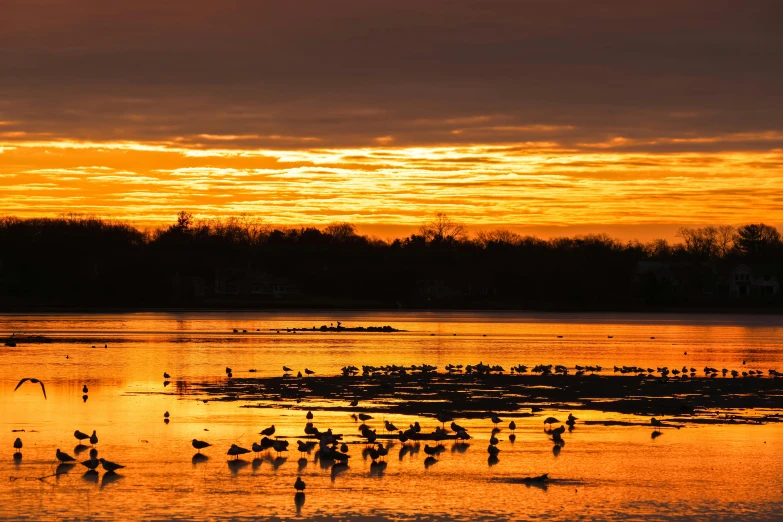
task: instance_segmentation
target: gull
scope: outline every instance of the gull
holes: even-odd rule
[[[81,442],[82,441],[90,438],[90,436],[78,430],[75,430],[74,435],[75,438]]]
[[[239,455],[245,454],[251,452],[248,449],[232,444],[227,453],[227,455],[234,456],[237,460]]]
[[[397,427],[392,423],[387,420],[386,422],[385,420],[385,427],[386,431],[391,432],[399,431]]]
[[[297,477],[297,478],[294,485],[295,489],[299,492],[301,492],[306,488],[306,484],[305,483],[301,478],[302,477]]]
[[[305,368],[305,374],[307,375],[311,375],[315,374],[315,372],[307,368]]]
[[[87,394],[88,392],[88,388],[86,384],[84,385],[82,390],[84,394]]]
[[[13,445],[16,450],[16,453],[19,453],[23,446],[22,442],[20,438],[16,438]]]
[[[513,421],[511,421],[509,425],[509,430],[513,432],[514,432],[516,428],[516,423]]]
[[[497,416],[498,415],[493,413],[491,416],[491,421],[492,421],[495,426],[503,421]]]
[[[171,376],[166,372],[164,372],[163,376],[165,379],[169,379]]]
[[[197,449],[198,453],[200,453],[200,450],[211,446],[209,443],[195,439],[193,439],[191,443],[192,443],[193,448]]]
[[[312,420],[313,418],[314,417],[312,412],[310,411],[308,411],[306,415],[307,420]]]
[[[44,385],[44,383],[38,379],[34,378],[23,378],[22,381],[21,379],[15,388],[14,391],[20,387],[24,382],[29,381],[34,384],[40,384],[43,394],[46,400],[46,393]]]
[[[98,466],[100,465],[100,461],[95,458],[91,458],[80,463],[86,467],[90,470],[95,471]]]
[[[497,456],[500,451],[501,450],[494,445],[490,444],[487,449],[488,453],[492,456]]]
[[[350,406],[355,407],[358,405],[359,401],[358,399],[354,399],[350,404]]]
[[[99,461],[103,467],[107,472],[115,472],[116,470],[124,468],[125,466],[100,458]]]
[[[283,366],[283,371],[287,373],[288,373],[292,371],[292,369],[286,366]]]
[[[257,454],[262,452],[265,448],[260,444],[253,442],[251,446],[252,451]]]
[[[274,424],[270,427],[262,430],[259,434],[266,436],[271,436],[276,432]]]
[[[361,413],[358,416],[360,420],[364,422],[364,421],[371,420],[373,417],[367,414]]]
[[[459,425],[454,422],[452,422],[451,425],[451,430],[455,432],[466,431],[467,431],[465,428]]]
[[[164,414],[164,418],[168,419],[170,416],[169,412],[167,410]]]
[[[93,432],[89,439],[91,444],[93,446],[98,443],[98,438],[95,430],[93,430]]]
[[[61,452],[59,448],[56,451],[56,459],[63,463],[75,461],[74,457],[71,456],[63,452]]]

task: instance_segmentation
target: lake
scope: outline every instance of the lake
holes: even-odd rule
[[[328,398],[311,402],[280,401],[259,405],[255,402],[210,400],[189,391],[197,383],[226,381],[225,367],[232,367],[234,379],[280,377],[284,364],[297,372],[309,368],[319,376],[336,375],[344,365],[435,365],[484,363],[503,366],[549,364],[602,366],[601,375],[614,376],[614,366],[696,368],[700,377],[704,366],[741,370],[783,370],[783,317],[755,315],[550,314],[447,312],[259,312],[0,315],[0,338],[42,336],[37,342],[20,342],[13,348],[0,346],[0,445],[8,452],[0,461],[0,519],[74,518],[79,519],[327,518],[344,519],[510,519],[645,518],[776,519],[783,499],[783,424],[689,424],[652,439],[648,417],[589,410],[573,411],[579,420],[558,453],[544,430],[543,419],[551,414],[563,420],[570,411],[562,408],[517,418],[516,441],[510,442],[507,421],[501,426],[498,462],[488,460],[487,446],[493,426],[488,418],[457,419],[472,436],[468,446],[447,441],[435,464],[425,467],[423,446],[405,447],[398,441],[383,441],[389,449],[385,465],[371,465],[355,422],[346,411],[332,411]],[[347,469],[334,469],[310,455],[302,462],[293,437],[302,437],[306,411],[313,410],[315,425],[346,435],[352,457]],[[56,474],[55,448],[74,455],[76,429],[99,434],[98,455],[127,466],[115,475],[86,475],[82,465]],[[292,438],[287,457],[248,455],[237,463],[227,463],[226,451],[232,443],[249,448],[262,428],[275,424],[276,434]],[[344,326],[390,325],[404,331],[392,333],[286,332],[286,328],[315,328],[339,322]],[[390,413],[367,422],[381,434],[385,419],[404,429],[416,420],[430,430],[441,424],[433,418]],[[194,460],[193,437],[210,442],[205,462]],[[299,475],[307,482],[305,503],[295,504],[293,484]],[[546,473],[552,478],[550,484],[520,484],[517,479]],[[48,398],[30,381],[13,390],[23,376],[43,380]],[[18,436],[23,440],[22,458],[15,461],[13,443]],[[589,420],[630,422],[634,426],[585,424]],[[172,383],[164,387],[164,371]],[[76,461],[89,458],[84,450]]]

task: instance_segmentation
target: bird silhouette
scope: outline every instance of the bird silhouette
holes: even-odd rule
[[[259,434],[270,437],[276,432],[274,424],[268,428],[263,429]]]
[[[116,470],[124,468],[125,466],[100,458],[99,461],[103,467],[107,472],[115,472]]]
[[[286,366],[283,366],[283,371],[287,373],[288,373],[292,371],[292,369]]]
[[[86,440],[90,438],[90,436],[85,433],[84,433],[79,430],[75,430],[74,435],[75,438],[81,442],[81,441]]]
[[[198,453],[200,453],[200,450],[211,446],[209,443],[195,439],[193,439],[191,443],[194,449],[197,449]]]
[[[93,446],[98,443],[98,438],[95,430],[93,430],[92,434],[89,439],[91,444]]]
[[[16,453],[19,453],[23,446],[22,442],[20,438],[16,438],[16,439],[14,442],[13,447],[16,449]]]
[[[47,399],[44,383],[38,379],[34,378],[24,378],[19,381],[19,382],[15,388],[14,391],[19,388],[22,384],[28,381],[34,384],[40,384],[45,399]]]
[[[297,477],[297,478],[294,485],[295,489],[300,492],[305,490],[306,486],[305,482],[300,478],[302,477]]]
[[[83,387],[82,392],[85,394],[89,393],[88,392],[88,388],[86,384]]]
[[[59,448],[56,451],[56,459],[63,463],[67,462],[71,462],[75,461],[75,458],[63,452],[61,452]]]
[[[305,374],[308,375],[312,375],[316,373],[314,371],[307,368],[305,368]]]

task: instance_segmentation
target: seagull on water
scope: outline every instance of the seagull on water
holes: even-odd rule
[[[305,482],[300,478],[302,477],[297,477],[297,478],[294,485],[295,489],[299,492],[303,492],[306,487]]]
[[[13,445],[16,450],[15,454],[16,453],[19,453],[23,446],[22,442],[20,438],[16,438]]]
[[[270,427],[262,430],[259,434],[270,437],[276,432],[274,424]]]
[[[124,468],[125,466],[100,458],[99,461],[103,467],[107,472],[115,472],[116,470]]]
[[[284,372],[287,373],[291,372],[292,370],[292,369],[286,366],[284,366],[282,367]]]
[[[90,438],[90,436],[85,433],[84,433],[79,430],[75,430],[74,435],[75,438],[81,442],[81,441],[86,440]]]
[[[86,384],[84,385],[82,390],[84,394],[87,394],[88,392],[88,388]]]
[[[61,452],[59,448],[56,451],[56,459],[63,463],[75,461],[75,458],[63,452]]]
[[[247,449],[236,445],[232,444],[227,453],[227,455],[236,457],[234,459],[238,459],[239,455],[250,453],[250,450]]]
[[[195,439],[194,440],[193,438],[192,443],[193,448],[197,449],[197,452],[200,453],[200,450],[212,446],[209,443]]]
[[[47,399],[45,390],[44,383],[38,379],[34,378],[24,378],[19,381],[19,382],[15,388],[14,391],[19,388],[22,384],[28,381],[34,384],[40,384],[45,399]]]
[[[93,446],[98,443],[98,438],[95,430],[93,430],[92,434],[89,439],[91,444]]]
[[[305,374],[307,375],[311,375],[315,374],[315,372],[307,368],[305,368]]]

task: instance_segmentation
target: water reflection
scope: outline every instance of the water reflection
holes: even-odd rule
[[[251,464],[245,460],[239,459],[234,459],[232,460],[228,460],[227,463],[229,469],[235,477],[238,473],[238,472],[249,465]]]
[[[97,484],[99,480],[99,476],[100,476],[98,472],[94,470],[87,470],[81,477],[82,480],[95,484]]]
[[[387,462],[383,461],[378,462],[372,462],[370,465],[370,470],[369,475],[372,477],[379,477],[379,478],[383,476],[387,466]]]
[[[331,466],[331,471],[330,475],[333,483],[337,477],[342,474],[349,470],[349,467],[347,463],[336,463]]]
[[[124,478],[124,475],[121,475],[115,472],[107,472],[103,474],[101,479],[100,484],[101,489]]]
[[[197,453],[193,455],[191,460],[194,467],[198,465],[198,464],[205,463],[209,460],[209,456],[199,453]]]
[[[74,447],[74,454],[78,456],[79,455],[85,451],[89,449],[89,447],[83,444],[78,444],[78,445]]]
[[[296,514],[301,516],[301,512],[305,502],[305,496],[304,492],[297,492],[294,497],[296,510]]]

